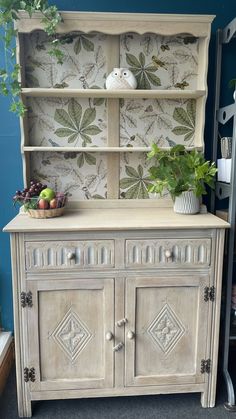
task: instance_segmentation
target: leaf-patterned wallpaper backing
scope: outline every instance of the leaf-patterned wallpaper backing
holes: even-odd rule
[[[146,159],[146,153],[131,153],[120,153],[120,199],[160,199],[160,197],[156,195],[147,193],[147,187],[150,183],[149,175],[148,170],[154,163]],[[163,198],[170,197],[167,193]]]
[[[38,146],[85,147],[84,153],[68,152],[32,152],[30,159],[30,169],[31,177],[42,181],[59,191],[69,192],[70,200],[107,199],[107,155],[98,151],[91,153],[86,152],[86,146],[102,147],[107,145],[107,101],[102,98],[78,99],[68,98],[52,98],[28,98],[29,145]],[[109,38],[102,34],[86,34],[73,33],[66,35],[61,35],[63,43],[62,47],[65,57],[62,66],[57,64],[55,59],[49,56],[47,52],[49,46],[47,36],[41,31],[36,31],[24,37],[26,72],[26,87],[63,88],[104,88],[107,74],[107,57],[109,61]],[[164,37],[152,34],[140,35],[130,33],[120,36],[120,67],[129,67],[138,80],[138,88],[147,89],[196,89],[198,68],[198,39],[192,37],[182,36]],[[149,146],[154,141],[160,146],[171,146],[175,144],[184,144],[188,146],[194,146],[196,111],[196,101],[191,99],[165,100],[146,99],[140,100],[120,99],[120,146]],[[120,199],[135,199],[158,198],[146,191],[149,181],[148,169],[151,164],[146,158],[146,153],[120,153]]]
[[[139,35],[132,33],[127,33],[120,36],[120,67],[128,67],[133,73],[137,79],[139,89],[197,89],[198,60],[198,39],[193,37],[185,36],[163,36],[152,34]]]
[[[30,145],[39,146],[76,146],[80,147],[93,146],[106,146],[107,142],[107,116],[106,101],[104,100],[97,103],[96,99],[84,99],[40,98],[29,98],[28,103],[29,109],[28,113],[29,129],[29,137]]]
[[[143,146],[141,147],[150,146],[153,141],[160,146],[168,147],[177,144],[183,144],[187,146],[194,146],[196,110],[196,101],[191,99],[185,100],[181,99],[171,100],[146,99],[142,100],[122,100],[120,102],[120,145],[132,147]]]
[[[31,165],[30,171],[32,179],[44,181],[49,186],[58,191],[68,192],[70,200],[106,199],[107,189],[107,156],[101,153],[89,153],[85,152],[81,153],[71,152],[33,152],[31,155],[30,165]]]
[[[59,35],[63,43],[60,47],[64,54],[63,65],[57,64],[56,59],[50,56],[47,52],[50,48],[47,35],[42,31],[35,31],[24,37],[24,45],[25,55],[24,59],[26,68],[25,69],[26,87],[63,88],[104,88],[107,71],[106,66],[107,48],[108,44],[106,35],[102,34],[83,34],[73,33],[66,35]]]

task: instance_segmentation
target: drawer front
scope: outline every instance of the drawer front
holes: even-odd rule
[[[91,240],[85,241],[69,241],[57,242],[53,241],[37,242],[25,242],[25,266],[27,271],[55,269],[73,269],[110,268],[114,267],[114,240]]]
[[[206,267],[210,265],[211,261],[211,239],[206,238],[202,239],[173,239],[168,239],[132,240],[126,240],[126,267],[131,268],[139,268],[143,267],[148,268],[157,267],[169,267],[173,266],[188,267],[192,266],[201,267]]]

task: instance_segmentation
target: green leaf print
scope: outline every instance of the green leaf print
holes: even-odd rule
[[[80,153],[78,158],[77,160],[77,164],[79,168],[84,167],[82,166],[86,163],[85,162],[90,165],[96,165],[96,159],[94,155],[89,153],[83,152],[84,153]]]
[[[189,100],[186,106],[186,110],[182,107],[176,107],[174,110],[173,115],[173,119],[180,124],[172,129],[172,132],[176,135],[183,136],[184,134],[184,141],[186,142],[190,142],[190,146],[192,144],[195,132],[196,107],[196,101],[194,100]]]
[[[75,42],[74,47],[74,51],[76,55],[78,55],[83,47],[85,50],[89,52],[94,51],[94,44],[89,38],[95,37],[93,36],[95,35],[90,35],[84,36],[86,35],[79,35]]]
[[[143,176],[143,168],[140,164],[136,169],[130,166],[125,166],[125,172],[128,177],[120,179],[120,189],[125,190],[125,192],[122,192],[121,196],[125,198],[126,199],[145,199],[149,198],[149,193],[148,195],[147,187],[151,184],[150,179],[148,176]]]
[[[145,56],[141,51],[138,58],[136,58],[133,54],[127,53],[126,52],[126,57],[127,65],[128,63],[130,69],[136,78],[137,80],[139,90],[140,89],[151,89],[151,85],[158,86],[162,85],[161,84],[160,78],[155,74],[158,69],[156,66],[153,66],[152,62],[146,65],[146,60]]]
[[[79,140],[82,140],[82,146],[85,147],[88,143],[91,144],[92,140],[91,136],[97,135],[103,131],[96,125],[92,124],[96,118],[96,108],[89,108],[85,109],[84,114],[82,107],[75,99],[70,99],[68,106],[68,112],[64,109],[56,109],[54,119],[58,124],[62,125],[63,128],[59,128],[55,130],[55,135],[61,138],[68,137],[67,139],[68,143],[73,143]]]

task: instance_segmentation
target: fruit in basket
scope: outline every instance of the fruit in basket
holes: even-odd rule
[[[39,197],[49,202],[55,198],[55,193],[53,189],[47,187],[47,188],[44,189],[40,192]]]
[[[56,209],[57,207],[57,200],[58,199],[54,198],[50,201],[49,205],[50,203],[50,209]]]
[[[49,202],[45,199],[41,198],[40,200],[39,198],[38,205],[38,209],[44,209],[42,210],[49,209]]]
[[[22,191],[18,190],[17,190],[15,195],[13,198],[14,204],[19,203],[17,204],[24,205],[25,210],[32,209],[37,209],[38,203],[38,197],[42,190],[46,189],[48,185],[44,185],[40,182],[35,181],[31,181],[29,186],[28,188],[24,188]]]

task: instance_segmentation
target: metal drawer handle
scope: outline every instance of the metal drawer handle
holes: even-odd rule
[[[74,259],[75,257],[75,253],[73,252],[68,252],[67,255],[67,259],[70,260]]]
[[[113,338],[114,337],[112,332],[110,331],[108,331],[105,336],[105,338],[107,341],[111,341]]]
[[[167,259],[172,258],[173,255],[171,250],[170,249],[166,249],[168,250],[165,250],[164,255],[165,253],[165,256]]]
[[[131,330],[130,329],[127,333],[127,338],[130,340],[134,339],[135,335],[135,333]]]
[[[116,326],[121,327],[129,321],[125,318],[124,318],[120,320],[119,319],[116,323]]]
[[[123,347],[125,345],[121,342],[118,343],[118,344],[113,347],[113,351],[116,352],[120,351]]]

